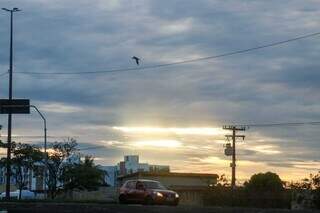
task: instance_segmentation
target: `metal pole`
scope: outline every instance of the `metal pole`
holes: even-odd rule
[[[46,191],[46,186],[47,170],[47,162],[48,158],[47,151],[47,124],[46,119],[43,114],[39,111],[37,107],[33,105],[30,105],[30,107],[34,108],[38,113],[43,120],[44,124],[44,147],[45,159],[45,163],[44,180],[44,184],[45,182],[44,187]]]
[[[37,107],[33,105],[30,105],[30,107],[34,108],[38,113],[43,120],[44,124],[44,151],[46,154],[47,144],[47,124],[46,119],[43,114],[39,111]]]
[[[11,167],[11,142],[12,118],[12,114],[13,113],[9,112],[8,117],[8,129],[7,146],[7,150],[6,175],[6,199],[10,200],[10,187]],[[2,8],[5,12],[10,12],[10,50],[9,77],[9,100],[12,100],[12,87],[13,87],[12,83],[13,63],[13,13],[16,12],[21,11],[17,8],[14,8],[10,10],[6,8]]]
[[[12,115],[9,111],[8,118],[8,126],[7,149],[7,156],[6,171],[7,169],[6,178],[6,199],[9,200],[10,198],[10,188],[11,168],[11,140],[12,120]],[[10,56],[9,75],[9,100],[12,100],[12,78],[13,58],[13,10],[11,10],[10,13]]]

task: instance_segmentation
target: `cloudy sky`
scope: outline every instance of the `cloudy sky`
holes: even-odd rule
[[[304,1],[298,0],[269,1],[239,0],[135,0],[1,0],[0,7],[20,7],[23,11],[15,14],[14,57],[14,98],[29,98],[47,117],[49,141],[64,140],[68,137],[75,137],[82,148],[101,145],[100,149],[91,149],[83,152],[93,155],[99,164],[114,165],[122,159],[124,154],[139,154],[142,162],[171,165],[171,171],[206,172],[230,175],[230,157],[224,156],[225,132],[220,128],[225,124],[236,124],[320,121],[320,81],[319,66],[320,36],[296,41],[279,46],[221,58],[158,68],[99,74],[65,75],[46,75],[24,74],[20,72],[62,73],[104,71],[137,67],[131,58],[134,54],[142,59],[141,67],[170,63],[216,55],[284,40],[319,31],[320,3],[315,0]],[[320,170],[319,157],[319,126],[306,125],[295,127],[251,128],[245,132],[246,140],[238,142],[238,176],[240,181],[258,172],[272,171],[279,173],[282,178],[287,180],[298,179]],[[25,137],[42,135],[42,122],[36,112],[29,115],[14,115],[13,132],[16,141],[41,144],[42,138]],[[2,10],[0,14],[0,74],[8,71],[9,29],[9,14]],[[0,98],[8,98],[8,74],[0,77]],[[5,141],[7,116],[1,115],[0,122],[4,127],[1,132]]]

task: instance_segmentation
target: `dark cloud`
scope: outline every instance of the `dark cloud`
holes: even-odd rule
[[[159,68],[152,70],[134,71],[96,75],[66,76],[37,76],[14,73],[14,97],[27,98],[44,110],[48,120],[49,134],[78,136],[80,141],[95,144],[102,140],[112,140],[127,141],[126,136],[109,128],[129,125],[138,126],[214,126],[231,123],[260,123],[308,121],[320,120],[319,89],[318,54],[320,47],[317,42],[318,38],[309,38],[280,46],[239,55],[177,66]],[[320,8],[317,1],[302,2],[297,0],[291,1],[209,1],[205,0],[195,1],[170,0],[160,1],[108,1],[96,0],[92,2],[82,1],[68,2],[57,0],[44,2],[36,0],[26,2],[12,0],[2,2],[2,7],[19,7],[24,10],[15,16],[15,72],[81,72],[105,70],[136,66],[129,57],[136,55],[142,58],[142,66],[158,64],[214,55],[287,39],[306,33],[316,32],[319,28],[317,17],[320,13]],[[262,143],[276,146],[282,153],[279,162],[272,162],[268,165],[277,167],[290,166],[287,160],[313,160],[318,158],[317,153],[319,149],[317,126],[253,129],[248,131],[248,144],[257,146]],[[8,69],[9,14],[0,12],[0,74]],[[16,134],[41,134],[41,122],[36,114],[29,116],[15,116],[14,126]],[[111,163],[122,154],[131,153],[130,149],[113,147],[90,152]],[[252,161],[267,162],[272,157],[247,148],[240,149],[241,158]],[[170,154],[170,159],[180,161],[185,157],[221,156],[222,148],[214,148],[206,153],[202,152],[197,156],[187,151],[175,156]],[[195,144],[199,139],[204,146],[210,144],[210,137],[202,138],[184,136],[180,139],[187,145]],[[0,76],[1,98],[7,97],[7,76]],[[154,152],[147,153],[140,151],[145,158],[153,159]],[[7,117],[2,114],[0,122],[5,126]],[[258,142],[259,137],[267,140]]]

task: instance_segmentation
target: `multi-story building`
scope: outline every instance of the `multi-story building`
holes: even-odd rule
[[[126,155],[128,156],[124,156],[124,161],[119,162],[116,166],[100,166],[100,168],[107,172],[106,173],[105,180],[108,185],[112,186],[116,186],[117,184],[117,180],[118,176],[122,176],[139,172],[170,172],[170,167],[166,165],[151,165],[147,163],[140,163],[139,160],[139,156],[137,155]]]

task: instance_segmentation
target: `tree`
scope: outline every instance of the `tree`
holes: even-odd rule
[[[47,180],[46,180],[50,194],[50,195],[53,200],[56,196],[58,189],[63,187],[62,185],[58,186],[59,182],[61,184],[60,180],[63,180],[64,167],[74,162],[70,161],[70,156],[75,153],[77,149],[76,148],[77,144],[76,140],[71,138],[67,141],[61,142],[56,142],[52,144],[52,150],[48,156],[47,165],[48,172],[49,176]]]
[[[311,174],[310,173],[309,178],[305,178],[300,181],[294,182],[289,183],[288,188],[290,188],[292,191],[296,201],[299,204],[304,203],[304,199],[305,200],[309,201],[313,201],[313,203],[309,203],[310,206],[314,205],[318,208],[320,208],[320,171],[316,174]],[[305,203],[301,205],[307,205],[308,203]]]
[[[62,177],[62,180],[64,185],[64,189],[67,190],[71,190],[75,189],[82,190],[95,190],[104,183],[104,172],[94,165],[94,160],[91,156],[86,156],[85,159],[78,164],[69,164],[71,165],[65,167],[64,169],[64,173]]]
[[[223,174],[218,178],[216,186],[225,187],[230,187],[231,185],[230,181],[228,179],[225,174]]]
[[[11,160],[11,173],[13,178],[15,179],[17,187],[19,190],[19,200],[21,197],[21,192],[24,187],[26,187],[29,181],[29,177],[30,171],[34,170],[36,166],[36,162],[42,163],[41,162],[43,158],[43,155],[39,148],[35,146],[27,144],[18,143],[12,142],[12,147],[11,149],[13,156]],[[5,165],[7,161],[6,157],[1,159],[1,164]],[[1,144],[2,147],[7,145]]]
[[[225,174],[223,174],[218,177],[216,185],[210,186],[204,197],[204,201],[206,205],[211,205],[226,206],[231,205],[232,201],[231,185],[229,180],[228,179]]]
[[[18,143],[13,151],[13,156],[11,164],[12,164],[12,172],[13,176],[16,180],[16,183],[19,190],[19,200],[21,197],[21,192],[24,187],[26,187],[29,180],[29,172],[33,170],[36,166],[35,162],[41,162],[43,158],[43,155],[41,151],[36,147],[28,144],[24,144]]]
[[[260,173],[252,175],[249,181],[244,184],[247,200],[247,204],[251,206],[263,208],[280,208],[289,207],[290,203],[290,199],[285,192],[284,188],[284,184],[280,178],[276,173],[268,172],[264,173]]]
[[[283,186],[284,183],[276,173],[268,172],[264,173],[260,173],[252,175],[249,181],[244,184],[246,189],[250,191],[263,192],[276,192],[283,191],[284,187]]]
[[[314,190],[315,200],[315,204],[319,210],[320,208],[320,171],[316,174],[311,176]]]

